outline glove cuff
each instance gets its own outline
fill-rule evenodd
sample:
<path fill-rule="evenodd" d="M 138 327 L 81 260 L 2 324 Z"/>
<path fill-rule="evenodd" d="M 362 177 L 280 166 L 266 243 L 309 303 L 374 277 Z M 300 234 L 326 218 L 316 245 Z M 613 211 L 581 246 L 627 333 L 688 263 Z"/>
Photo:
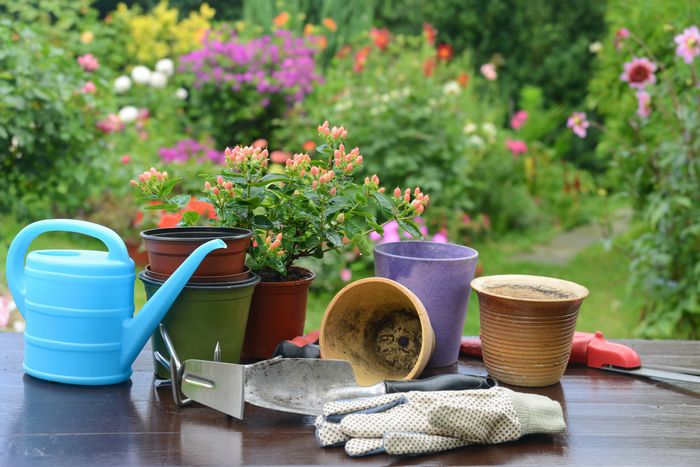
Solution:
<path fill-rule="evenodd" d="M 566 431 L 566 427 L 561 406 L 558 402 L 552 400 L 547 397 L 533 394 L 512 392 L 512 403 L 521 426 L 521 435 L 533 433 L 560 433 Z"/>

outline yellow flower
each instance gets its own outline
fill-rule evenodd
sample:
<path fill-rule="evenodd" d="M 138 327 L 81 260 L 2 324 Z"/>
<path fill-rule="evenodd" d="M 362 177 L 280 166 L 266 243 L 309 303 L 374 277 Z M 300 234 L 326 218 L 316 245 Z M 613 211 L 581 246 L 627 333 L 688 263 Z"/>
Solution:
<path fill-rule="evenodd" d="M 310 35 L 314 33 L 314 26 L 311 24 L 306 24 L 304 28 L 303 34 L 306 36 Z"/>
<path fill-rule="evenodd" d="M 333 32 L 337 32 L 337 25 L 335 21 L 333 19 L 329 18 L 325 18 L 322 20 L 322 24 L 328 29 Z"/>
<path fill-rule="evenodd" d="M 92 42 L 94 38 L 94 36 L 93 32 L 89 31 L 85 31 L 81 33 L 80 37 L 80 41 L 84 44 L 88 44 Z"/>
<path fill-rule="evenodd" d="M 281 28 L 285 26 L 289 20 L 290 16 L 288 12 L 283 12 L 276 16 L 273 20 L 273 24 L 278 27 Z"/>

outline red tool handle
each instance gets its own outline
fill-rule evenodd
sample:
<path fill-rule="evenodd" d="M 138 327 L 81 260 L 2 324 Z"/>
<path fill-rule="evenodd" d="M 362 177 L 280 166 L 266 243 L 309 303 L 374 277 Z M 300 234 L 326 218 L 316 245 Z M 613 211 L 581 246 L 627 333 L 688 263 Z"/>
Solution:
<path fill-rule="evenodd" d="M 599 368 L 609 365 L 629 369 L 641 366 L 641 360 L 636 351 L 624 345 L 610 342 L 606 340 L 601 331 L 595 333 L 575 332 L 573 340 L 569 364 L 582 364 L 592 368 Z M 463 337 L 461 342 L 460 353 L 467 356 L 482 357 L 480 338 L 476 337 Z"/>
<path fill-rule="evenodd" d="M 298 347 L 302 347 L 309 344 L 313 344 L 317 342 L 319 338 L 320 334 L 320 330 L 316 330 L 308 333 L 302 336 L 298 336 L 290 340 L 290 342 L 298 346 Z"/>

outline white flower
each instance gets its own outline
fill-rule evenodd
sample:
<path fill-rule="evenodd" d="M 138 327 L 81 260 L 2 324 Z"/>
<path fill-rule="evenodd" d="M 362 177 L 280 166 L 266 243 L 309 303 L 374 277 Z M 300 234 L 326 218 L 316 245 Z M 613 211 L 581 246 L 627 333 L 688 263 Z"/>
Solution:
<path fill-rule="evenodd" d="M 477 128 L 477 127 L 473 122 L 469 121 L 465 124 L 463 132 L 464 131 L 465 134 L 471 134 L 476 132 Z"/>
<path fill-rule="evenodd" d="M 443 91 L 445 95 L 456 95 L 460 94 L 461 90 L 461 88 L 458 82 L 454 81 L 448 81 L 443 87 Z"/>
<path fill-rule="evenodd" d="M 162 88 L 166 86 L 168 80 L 167 76 L 163 73 L 159 71 L 155 71 L 150 74 L 149 83 L 151 87 L 156 88 Z"/>
<path fill-rule="evenodd" d="M 138 115 L 138 109 L 133 106 L 125 106 L 119 110 L 118 115 L 119 118 L 122 122 L 127 123 L 134 121 Z"/>
<path fill-rule="evenodd" d="M 148 68 L 142 65 L 134 67 L 132 71 L 131 76 L 134 82 L 138 84 L 147 84 L 150 78 L 151 72 Z"/>
<path fill-rule="evenodd" d="M 589 50 L 590 52 L 595 54 L 599 53 L 602 49 L 602 43 L 599 41 L 598 41 L 591 43 L 589 46 Z"/>
<path fill-rule="evenodd" d="M 14 332 L 18 332 L 19 333 L 24 332 L 26 326 L 24 321 L 22 320 L 18 320 L 13 323 L 13 328 Z"/>
<path fill-rule="evenodd" d="M 167 76 L 172 76 L 174 73 L 174 64 L 172 60 L 168 58 L 165 58 L 158 61 L 155 66 L 155 70 L 164 74 Z"/>
<path fill-rule="evenodd" d="M 484 141 L 480 136 L 476 135 L 472 135 L 469 139 L 469 142 L 473 145 L 477 147 L 483 147 L 485 142 Z"/>
<path fill-rule="evenodd" d="M 483 133 L 487 136 L 490 141 L 492 141 L 495 139 L 497 132 L 496 126 L 493 123 L 487 122 L 483 124 L 482 125 L 482 129 Z"/>
<path fill-rule="evenodd" d="M 178 99 L 184 100 L 187 99 L 188 95 L 188 91 L 184 88 L 180 88 L 176 90 L 175 95 Z"/>
<path fill-rule="evenodd" d="M 128 76 L 122 75 L 117 78 L 114 82 L 114 88 L 117 93 L 123 93 L 127 91 L 131 88 L 132 84 L 131 80 Z"/>
<path fill-rule="evenodd" d="M 407 86 L 403 88 L 401 92 L 402 92 L 403 97 L 407 97 L 410 96 L 411 92 L 411 88 Z"/>

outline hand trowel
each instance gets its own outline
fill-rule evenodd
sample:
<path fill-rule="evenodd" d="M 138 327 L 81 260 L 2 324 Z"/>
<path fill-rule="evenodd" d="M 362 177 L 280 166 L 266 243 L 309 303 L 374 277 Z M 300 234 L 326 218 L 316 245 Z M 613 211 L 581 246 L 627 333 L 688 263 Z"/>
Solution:
<path fill-rule="evenodd" d="M 161 333 L 171 355 L 170 363 L 174 394 L 179 390 L 190 399 L 218 410 L 239 419 L 243 419 L 244 402 L 262 407 L 281 411 L 311 415 L 321 415 L 325 402 L 375 396 L 397 392 L 476 389 L 486 389 L 497 385 L 493 378 L 459 374 L 442 375 L 420 380 L 404 381 L 384 381 L 371 386 L 358 386 L 350 363 L 346 361 L 302 358 L 286 358 L 278 357 L 249 365 L 190 359 L 180 364 L 173 356 L 174 352 L 165 328 L 161 326 Z M 180 370 L 172 371 L 173 364 Z"/>

